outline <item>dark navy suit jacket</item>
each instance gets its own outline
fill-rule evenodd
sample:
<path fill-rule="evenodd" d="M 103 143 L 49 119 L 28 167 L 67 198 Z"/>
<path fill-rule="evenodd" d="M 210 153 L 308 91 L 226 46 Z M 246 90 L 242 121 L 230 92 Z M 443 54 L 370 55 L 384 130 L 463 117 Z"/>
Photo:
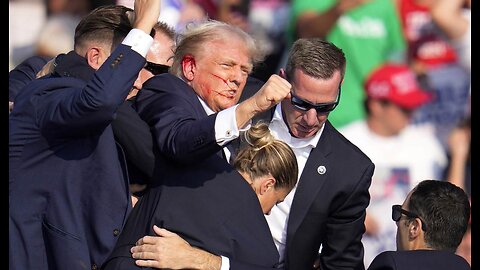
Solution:
<path fill-rule="evenodd" d="M 250 185 L 219 155 L 214 155 L 194 165 L 172 165 L 168 173 L 164 174 L 163 183 L 152 188 L 144 194 L 132 211 L 125 227 L 109 260 L 106 264 L 104 270 L 114 270 L 141 269 L 135 266 L 134 260 L 131 256 L 130 249 L 138 239 L 146 235 L 156 235 L 151 227 L 155 224 L 178 234 L 192 245 L 215 254 L 229 257 L 231 261 L 231 269 L 242 269 L 249 270 L 274 268 L 278 263 L 279 257 L 257 197 Z"/>
<path fill-rule="evenodd" d="M 414 250 L 412 251 L 386 251 L 381 253 L 373 260 L 368 269 L 369 270 L 410 270 L 414 269 L 425 270 L 470 270 L 471 268 L 467 261 L 463 258 L 449 251 L 429 250 Z"/>
<path fill-rule="evenodd" d="M 110 123 L 114 118 L 117 107 L 122 104 L 145 61 L 143 57 L 123 44 L 119 46 L 96 73 L 87 65 L 85 59 L 72 52 L 67 55 L 72 61 L 62 61 L 51 77 L 35 80 L 19 93 L 9 120 L 9 255 L 10 269 L 88 269 L 99 267 L 110 253 L 131 209 L 131 204 L 124 164 L 120 162 Z"/>
<path fill-rule="evenodd" d="M 21 90 L 25 85 L 34 80 L 36 75 L 48 61 L 52 59 L 51 57 L 37 56 L 33 56 L 26 59 L 13 69 L 9 73 L 9 101 L 14 101 L 15 97 Z"/>
<path fill-rule="evenodd" d="M 148 80 L 138 95 L 136 106 L 141 117 L 152 127 L 156 144 L 156 164 L 154 174 L 155 185 L 140 200 L 134 209 L 111 257 L 105 269 L 136 269 L 129 250 L 139 238 L 147 234 L 153 235 L 152 225 L 156 224 L 177 233 L 191 244 L 216 254 L 230 257 L 231 269 L 268 269 L 277 266 L 279 256 L 257 197 L 253 190 L 247 183 L 225 160 L 222 155 L 222 148 L 216 143 L 214 128 L 216 114 L 207 116 L 196 94 L 184 81 L 170 74 L 163 74 Z"/>
<path fill-rule="evenodd" d="M 320 245 L 322 245 L 321 260 L 321 269 L 325 270 L 336 269 L 364 269 L 363 258 L 363 246 L 360 239 L 365 231 L 364 223 L 365 210 L 369 203 L 370 196 L 368 191 L 374 170 L 374 165 L 365 154 L 343 136 L 327 120 L 322 134 L 316 147 L 311 151 L 299 181 L 292 204 L 288 220 L 285 261 L 287 269 L 310 269 L 316 259 Z"/>
<path fill-rule="evenodd" d="M 370 200 L 369 189 L 375 167 L 371 160 L 356 146 L 348 140 L 332 126 L 330 122 L 327 120 L 322 134 L 316 146 L 310 153 L 303 171 L 299 179 L 298 185 L 292 203 L 288 220 L 285 256 L 285 269 L 298 270 L 311 269 L 318 256 L 320 246 L 322 246 L 320 257 L 321 269 L 326 270 L 344 269 L 355 270 L 364 269 L 364 251 L 361 239 L 365 229 L 364 223 L 366 210 Z M 261 118 L 254 119 L 270 122 L 274 112 L 275 106 L 268 116 L 264 114 Z"/>

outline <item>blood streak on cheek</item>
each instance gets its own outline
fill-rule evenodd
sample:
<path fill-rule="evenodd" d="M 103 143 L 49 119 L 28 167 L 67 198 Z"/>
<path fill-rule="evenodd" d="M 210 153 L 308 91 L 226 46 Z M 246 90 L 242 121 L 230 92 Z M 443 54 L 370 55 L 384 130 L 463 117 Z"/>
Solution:
<path fill-rule="evenodd" d="M 231 90 L 235 90 L 231 88 L 228 82 L 228 81 L 217 75 L 212 73 L 209 73 L 213 76 L 223 81 L 227 87 Z M 232 98 L 232 96 L 224 94 L 224 93 L 218 91 L 212 90 L 210 90 L 218 94 L 227 98 Z"/>

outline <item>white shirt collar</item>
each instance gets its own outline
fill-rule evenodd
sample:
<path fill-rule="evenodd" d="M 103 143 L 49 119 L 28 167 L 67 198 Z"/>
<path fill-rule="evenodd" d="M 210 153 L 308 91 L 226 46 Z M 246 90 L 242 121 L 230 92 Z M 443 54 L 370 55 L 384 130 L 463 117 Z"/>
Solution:
<path fill-rule="evenodd" d="M 208 116 L 209 116 L 215 113 L 206 103 L 203 99 L 199 98 L 201 97 L 197 95 L 198 98 L 201 104 Z"/>
<path fill-rule="evenodd" d="M 283 119 L 281 107 L 281 102 L 276 107 L 269 129 L 276 138 L 281 140 L 285 142 L 293 148 L 299 148 L 308 147 L 315 148 L 325 127 L 325 124 L 323 124 L 319 131 L 313 137 L 305 138 L 296 138 L 291 135 L 288 128 Z"/>

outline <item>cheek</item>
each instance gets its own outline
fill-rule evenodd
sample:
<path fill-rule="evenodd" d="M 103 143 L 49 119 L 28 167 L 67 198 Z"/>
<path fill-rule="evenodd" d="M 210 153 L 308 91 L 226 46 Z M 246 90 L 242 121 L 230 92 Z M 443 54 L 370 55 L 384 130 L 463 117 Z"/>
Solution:
<path fill-rule="evenodd" d="M 287 126 L 291 127 L 290 128 L 296 123 L 300 121 L 301 121 L 302 113 L 301 113 L 296 110 L 292 108 L 290 104 L 288 104 L 285 106 L 284 107 L 285 103 L 282 103 L 282 105 L 284 112 L 284 118 L 287 122 Z"/>
<path fill-rule="evenodd" d="M 328 115 L 330 114 L 317 114 L 317 119 L 320 125 L 324 123 L 328 119 Z"/>

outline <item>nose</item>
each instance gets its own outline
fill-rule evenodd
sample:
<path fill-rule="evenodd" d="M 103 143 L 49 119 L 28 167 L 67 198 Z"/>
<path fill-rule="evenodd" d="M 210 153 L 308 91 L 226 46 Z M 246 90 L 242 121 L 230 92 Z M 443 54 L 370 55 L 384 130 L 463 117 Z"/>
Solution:
<path fill-rule="evenodd" d="M 312 108 L 310 109 L 304 113 L 303 118 L 305 122 L 308 126 L 312 126 L 316 124 L 318 122 L 317 113 L 315 109 Z"/>
<path fill-rule="evenodd" d="M 245 78 L 244 73 L 241 69 L 242 68 L 234 68 L 232 72 L 229 74 L 228 83 L 232 83 L 235 84 L 236 87 L 239 87 L 244 80 L 246 80 L 246 76 Z"/>

